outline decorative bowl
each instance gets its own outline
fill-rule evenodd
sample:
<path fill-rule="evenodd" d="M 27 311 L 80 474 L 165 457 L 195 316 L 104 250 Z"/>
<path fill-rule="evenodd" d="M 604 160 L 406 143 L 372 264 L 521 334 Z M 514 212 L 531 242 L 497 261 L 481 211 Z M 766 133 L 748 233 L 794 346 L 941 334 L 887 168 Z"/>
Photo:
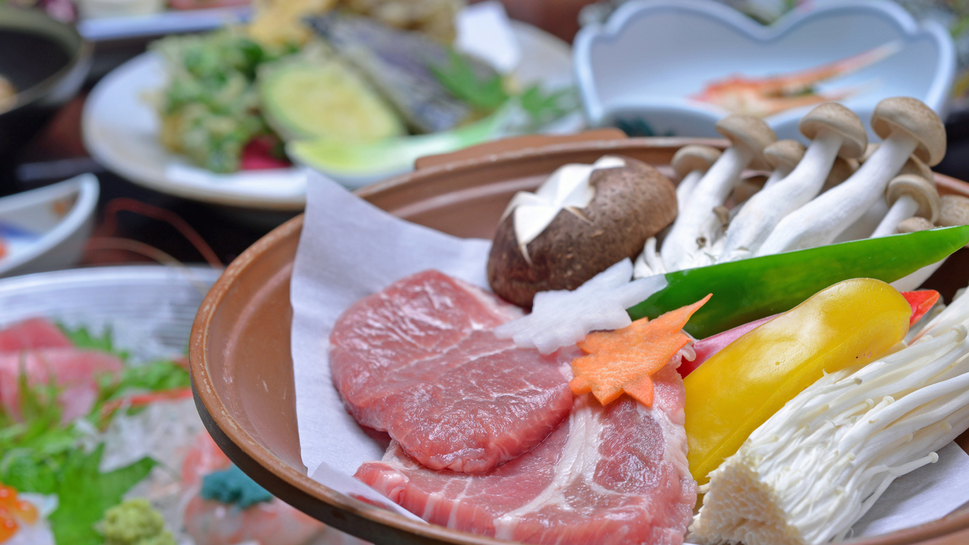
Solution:
<path fill-rule="evenodd" d="M 929 22 L 920 25 L 902 6 L 890 1 L 813 2 L 786 15 L 768 27 L 714 0 L 635 0 L 622 4 L 604 24 L 582 27 L 574 42 L 574 64 L 584 110 L 591 126 L 617 126 L 636 136 L 680 136 L 719 137 L 714 124 L 731 112 L 713 103 L 695 99 L 709 84 L 739 75 L 748 78 L 762 78 L 814 68 L 883 46 L 887 57 L 830 80 L 819 82 L 811 88 L 826 96 L 835 96 L 844 89 L 855 91 L 840 101 L 867 122 L 877 102 L 891 96 L 916 96 L 943 117 L 956 69 L 954 45 L 947 31 L 940 24 Z M 814 104 L 791 107 L 764 117 L 780 138 L 804 139 L 796 128 L 799 120 Z M 730 95 L 723 100 L 736 100 L 739 95 Z"/>

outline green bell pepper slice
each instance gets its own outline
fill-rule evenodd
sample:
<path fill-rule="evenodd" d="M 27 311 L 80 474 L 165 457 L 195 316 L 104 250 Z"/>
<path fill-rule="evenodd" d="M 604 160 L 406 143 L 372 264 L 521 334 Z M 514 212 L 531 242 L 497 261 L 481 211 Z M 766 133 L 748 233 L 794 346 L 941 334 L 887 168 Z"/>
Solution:
<path fill-rule="evenodd" d="M 789 310 L 819 291 L 842 280 L 864 277 L 893 282 L 921 268 L 945 258 L 969 242 L 969 226 L 957 226 L 848 242 L 667 273 L 668 286 L 628 310 L 633 321 L 646 316 L 652 319 L 664 313 L 693 303 L 712 293 L 713 297 L 694 315 L 684 329 L 696 338 L 703 338 L 751 321 Z"/>

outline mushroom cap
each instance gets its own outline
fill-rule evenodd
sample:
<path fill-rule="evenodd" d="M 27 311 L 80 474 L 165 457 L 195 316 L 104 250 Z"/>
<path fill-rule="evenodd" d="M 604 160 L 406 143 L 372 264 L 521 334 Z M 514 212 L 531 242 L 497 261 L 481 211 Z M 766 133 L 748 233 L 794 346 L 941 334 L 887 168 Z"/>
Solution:
<path fill-rule="evenodd" d="M 653 167 L 634 158 L 622 157 L 625 163 L 623 167 L 596 169 L 590 174 L 589 182 L 595 189 L 595 196 L 588 206 L 580 209 L 581 215 L 561 209 L 546 229 L 526 246 L 531 260 L 524 258 L 514 231 L 514 214 L 509 214 L 498 225 L 486 267 L 489 283 L 495 294 L 519 306 L 530 307 L 535 293 L 540 291 L 574 289 L 598 273 L 625 257 L 633 259 L 642 252 L 645 241 L 672 223 L 677 214 L 675 185 Z"/>
<path fill-rule="evenodd" d="M 925 218 L 918 216 L 913 216 L 915 217 L 907 218 L 899 223 L 896 228 L 897 233 L 903 234 L 933 229 L 935 226 L 932 222 Z"/>
<path fill-rule="evenodd" d="M 694 170 L 706 171 L 720 156 L 723 153 L 719 150 L 710 146 L 693 144 L 681 147 L 674 155 L 671 163 L 676 173 L 681 179 Z"/>
<path fill-rule="evenodd" d="M 748 115 L 733 114 L 719 120 L 716 124 L 716 130 L 730 140 L 733 146 L 744 148 L 752 152 L 753 156 L 750 167 L 754 169 L 765 169 L 765 163 L 763 159 L 763 149 L 771 143 L 777 140 L 776 135 L 763 119 Z"/>
<path fill-rule="evenodd" d="M 798 127 L 801 133 L 808 138 L 814 140 L 820 131 L 829 130 L 838 133 L 843 139 L 838 155 L 844 158 L 858 158 L 864 153 L 868 142 L 867 132 L 863 123 L 854 112 L 838 103 L 832 102 L 826 102 L 815 107 L 804 116 L 799 123 Z"/>
<path fill-rule="evenodd" d="M 930 168 L 916 156 L 912 155 L 901 168 L 898 174 L 912 174 L 920 176 L 930 181 L 934 180 L 934 174 Z"/>
<path fill-rule="evenodd" d="M 881 146 L 877 143 L 869 143 L 866 147 L 866 149 L 862 156 L 858 158 L 859 163 L 863 163 Z"/>
<path fill-rule="evenodd" d="M 969 225 L 969 198 L 959 195 L 943 195 L 940 199 L 940 213 L 937 221 L 937 225 L 944 227 L 964 225 Z"/>
<path fill-rule="evenodd" d="M 937 114 L 920 100 L 910 97 L 892 97 L 884 99 L 877 104 L 872 116 L 871 125 L 876 134 L 883 139 L 888 138 L 892 132 L 903 131 L 916 140 L 918 144 L 914 154 L 930 166 L 934 166 L 940 162 L 945 155 L 947 143 L 944 124 Z"/>
<path fill-rule="evenodd" d="M 855 159 L 847 159 L 837 156 L 834 161 L 822 188 L 821 193 L 843 182 L 851 176 L 859 167 L 859 162 Z"/>
<path fill-rule="evenodd" d="M 905 174 L 894 177 L 889 183 L 886 192 L 886 199 L 890 207 L 894 204 L 896 200 L 906 194 L 918 203 L 919 207 L 915 215 L 929 219 L 933 223 L 938 220 L 940 209 L 940 199 L 934 184 L 921 176 L 909 174 Z"/>
<path fill-rule="evenodd" d="M 805 146 L 797 141 L 789 139 L 778 140 L 766 146 L 763 151 L 764 158 L 769 165 L 774 169 L 785 169 L 789 171 L 793 170 L 803 157 L 806 150 Z"/>

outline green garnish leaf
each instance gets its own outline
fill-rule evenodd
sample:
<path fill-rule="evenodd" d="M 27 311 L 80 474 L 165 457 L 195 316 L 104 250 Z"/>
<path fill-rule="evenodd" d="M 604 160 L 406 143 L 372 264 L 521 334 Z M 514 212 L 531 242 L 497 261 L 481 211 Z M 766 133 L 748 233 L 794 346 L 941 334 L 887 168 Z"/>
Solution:
<path fill-rule="evenodd" d="M 86 327 L 80 327 L 72 329 L 58 322 L 58 326 L 64 333 L 75 347 L 79 349 L 84 349 L 99 350 L 111 353 L 126 361 L 130 354 L 124 351 L 116 350 L 113 344 L 111 327 L 106 327 L 101 336 L 96 336 L 89 331 Z"/>
<path fill-rule="evenodd" d="M 141 365 L 131 365 L 124 368 L 120 378 L 116 378 L 109 375 L 99 377 L 99 391 L 98 401 L 95 406 L 96 411 L 106 401 L 117 398 L 133 391 L 148 392 L 155 392 L 191 386 L 190 373 L 181 366 L 171 361 L 165 360 L 160 360 Z"/>
<path fill-rule="evenodd" d="M 521 106 L 529 115 L 535 124 L 541 125 L 554 120 L 578 108 L 579 99 L 576 91 L 573 87 L 566 87 L 545 93 L 539 86 L 535 85 L 527 89 L 520 97 Z"/>
<path fill-rule="evenodd" d="M 429 68 L 442 85 L 458 99 L 485 113 L 490 113 L 506 102 L 511 97 L 504 89 L 502 78 L 498 75 L 488 78 L 482 78 L 476 73 L 472 64 L 467 58 L 450 49 L 448 53 L 448 63 L 443 66 L 429 66 Z"/>
<path fill-rule="evenodd" d="M 101 444 L 90 453 L 74 451 L 63 466 L 58 485 L 58 508 L 49 516 L 56 543 L 69 543 L 73 545 L 99 545 L 104 539 L 96 530 L 95 524 L 103 518 L 107 509 L 120 503 L 125 492 L 148 475 L 157 462 L 146 457 L 128 466 L 106 473 L 100 473 L 99 468 L 105 445 Z"/>

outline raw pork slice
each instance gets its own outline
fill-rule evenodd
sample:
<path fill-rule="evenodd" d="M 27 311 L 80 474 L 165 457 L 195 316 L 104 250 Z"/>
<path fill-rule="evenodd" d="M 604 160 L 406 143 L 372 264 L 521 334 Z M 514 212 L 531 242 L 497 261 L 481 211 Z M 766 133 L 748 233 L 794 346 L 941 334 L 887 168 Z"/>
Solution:
<path fill-rule="evenodd" d="M 409 454 L 427 467 L 467 473 L 485 472 L 534 448 L 568 417 L 573 396 L 568 386 L 569 363 L 579 350 L 573 347 L 544 357 L 535 350 L 518 349 L 511 340 L 497 339 L 490 329 L 520 315 L 520 311 L 484 291 L 435 271 L 425 271 L 394 283 L 385 290 L 354 303 L 337 322 L 332 333 L 330 357 L 333 380 L 349 412 L 363 425 L 388 433 Z"/>
<path fill-rule="evenodd" d="M 510 540 L 544 544 L 681 544 L 696 500 L 696 484 L 688 471 L 686 434 L 683 427 L 684 388 L 674 365 L 668 365 L 655 376 L 654 407 L 648 408 L 626 396 L 603 408 L 591 395 L 577 397 L 571 417 L 534 450 L 483 475 L 463 475 L 423 468 L 393 443 L 382 461 L 362 464 L 355 476 L 403 507 L 430 522 L 456 529 Z"/>
<path fill-rule="evenodd" d="M 45 348 L 16 352 L 0 353 L 0 406 L 19 418 L 19 379 L 21 371 L 25 372 L 29 386 L 46 386 L 52 379 L 60 390 L 58 401 L 62 409 L 62 421 L 67 422 L 84 415 L 90 410 L 96 400 L 98 392 L 98 376 L 107 375 L 117 376 L 123 370 L 123 362 L 112 354 L 91 350 L 81 350 L 73 348 Z"/>

